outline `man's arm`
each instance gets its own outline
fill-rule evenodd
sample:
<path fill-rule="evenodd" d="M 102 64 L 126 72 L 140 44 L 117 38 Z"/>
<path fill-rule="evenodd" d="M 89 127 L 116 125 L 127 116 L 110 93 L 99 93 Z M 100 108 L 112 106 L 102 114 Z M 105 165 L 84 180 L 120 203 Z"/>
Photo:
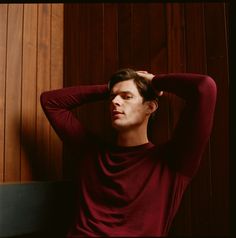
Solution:
<path fill-rule="evenodd" d="M 185 73 L 173 73 L 171 74 L 160 74 L 153 77 L 150 77 L 152 86 L 159 91 L 164 91 L 172 93 L 182 98 L 186 101 L 186 105 L 175 128 L 172 138 L 166 147 L 166 152 L 175 169 L 186 176 L 191 177 L 195 174 L 199 166 L 200 160 L 209 139 L 212 127 L 216 102 L 217 88 L 214 80 L 210 77 L 205 75 Z"/>
<path fill-rule="evenodd" d="M 88 133 L 82 125 L 78 119 L 71 110 L 85 103 L 87 103 L 105 99 L 107 97 L 108 93 L 107 85 L 94 85 L 90 86 L 85 85 L 81 86 L 77 86 L 64 88 L 56 90 L 47 91 L 42 93 L 40 99 L 43 110 L 51 125 L 54 129 L 60 138 L 65 142 L 69 144 L 80 144 L 85 142 L 88 138 Z"/>

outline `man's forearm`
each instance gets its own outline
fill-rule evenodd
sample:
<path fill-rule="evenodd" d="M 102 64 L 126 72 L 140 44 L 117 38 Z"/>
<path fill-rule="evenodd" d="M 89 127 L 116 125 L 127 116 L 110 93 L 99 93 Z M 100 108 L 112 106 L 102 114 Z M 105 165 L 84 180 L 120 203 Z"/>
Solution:
<path fill-rule="evenodd" d="M 107 85 L 91 85 L 93 86 L 86 85 L 82 85 L 80 86 L 76 86 L 59 89 L 55 90 L 47 91 L 42 93 L 40 98 L 42 106 L 44 109 L 51 108 L 58 108 L 71 109 L 85 103 L 93 102 L 94 101 L 106 99 L 108 95 L 108 92 Z"/>
<path fill-rule="evenodd" d="M 72 109 L 86 103 L 97 101 L 105 99 L 108 95 L 107 85 L 94 85 L 92 86 L 77 86 L 64 88 L 56 90 L 47 91 L 42 93 L 40 98 L 42 107 L 51 125 L 62 140 L 69 143 L 75 143 L 80 144 L 85 141 L 86 133 L 85 129 L 76 116 L 72 113 L 71 109 Z"/>
<path fill-rule="evenodd" d="M 164 91 L 176 94 L 178 96 L 186 100 L 190 100 L 195 98 L 196 97 L 201 96 L 205 97 L 204 96 L 208 98 L 208 100 L 212 98 L 213 101 L 215 101 L 216 93 L 216 85 L 213 79 L 210 77 L 206 75 L 197 74 L 183 73 L 173 73 L 169 74 L 160 74 L 155 76 L 152 80 L 152 84 L 155 89 L 160 91 Z"/>

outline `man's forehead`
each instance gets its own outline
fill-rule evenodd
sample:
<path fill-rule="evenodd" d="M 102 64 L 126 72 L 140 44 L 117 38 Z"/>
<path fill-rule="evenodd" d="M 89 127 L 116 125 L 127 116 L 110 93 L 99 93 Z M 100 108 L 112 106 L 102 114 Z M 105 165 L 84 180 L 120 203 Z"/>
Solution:
<path fill-rule="evenodd" d="M 138 93 L 137 87 L 134 82 L 133 80 L 126 80 L 128 81 L 123 81 L 116 83 L 113 87 L 111 91 L 111 93 L 123 92 Z"/>

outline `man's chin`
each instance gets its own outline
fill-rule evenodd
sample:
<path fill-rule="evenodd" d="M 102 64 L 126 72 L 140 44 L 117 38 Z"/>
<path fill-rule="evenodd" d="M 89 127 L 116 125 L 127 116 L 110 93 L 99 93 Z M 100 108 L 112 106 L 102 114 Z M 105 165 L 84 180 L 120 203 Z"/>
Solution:
<path fill-rule="evenodd" d="M 112 126 L 115 130 L 120 131 L 124 130 L 128 127 L 126 125 L 119 123 L 114 122 L 113 121 Z"/>

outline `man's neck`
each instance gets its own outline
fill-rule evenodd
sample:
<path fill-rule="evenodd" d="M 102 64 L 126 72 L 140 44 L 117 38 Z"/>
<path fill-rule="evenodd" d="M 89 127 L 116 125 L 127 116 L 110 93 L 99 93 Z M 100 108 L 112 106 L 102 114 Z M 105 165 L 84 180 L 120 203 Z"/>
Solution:
<path fill-rule="evenodd" d="M 145 127 L 141 127 L 137 129 L 137 127 L 135 130 L 121 131 L 118 134 L 117 141 L 117 145 L 120 146 L 128 147 L 129 146 L 136 146 L 144 144 L 149 142 L 147 135 L 147 128 Z"/>

